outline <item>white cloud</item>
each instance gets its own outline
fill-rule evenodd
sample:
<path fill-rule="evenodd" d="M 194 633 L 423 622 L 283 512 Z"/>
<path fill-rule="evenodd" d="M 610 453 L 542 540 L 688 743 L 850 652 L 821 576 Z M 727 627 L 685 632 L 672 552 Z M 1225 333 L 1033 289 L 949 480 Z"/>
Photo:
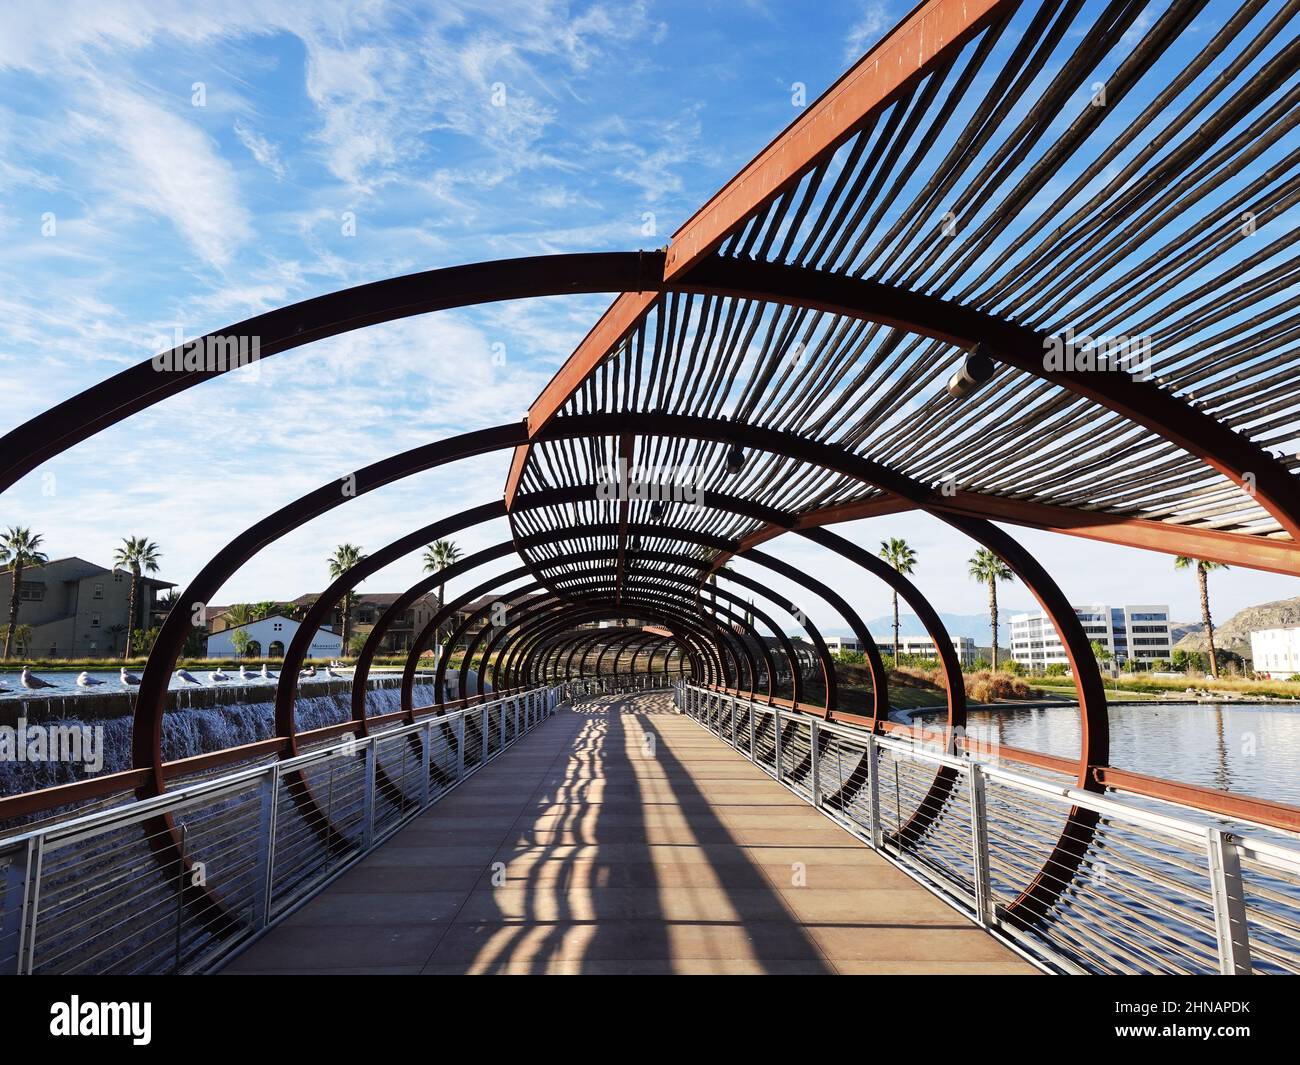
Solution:
<path fill-rule="evenodd" d="M 240 141 L 249 151 L 257 163 L 269 171 L 279 180 L 283 180 L 287 175 L 287 168 L 280 156 L 279 147 L 253 129 L 242 119 L 236 119 L 233 128 Z"/>
<path fill-rule="evenodd" d="M 100 82 L 87 97 L 88 110 L 79 116 L 85 132 L 99 139 L 101 151 L 111 144 L 117 150 L 103 159 L 99 175 L 104 193 L 140 208 L 166 217 L 185 241 L 205 262 L 220 268 L 229 262 L 238 246 L 251 235 L 251 217 L 241 201 L 233 171 L 211 139 L 200 128 L 140 94 Z"/>
<path fill-rule="evenodd" d="M 851 27 L 846 38 L 844 56 L 847 63 L 856 62 L 866 52 L 873 47 L 888 29 L 892 28 L 897 18 L 891 13 L 892 5 L 884 0 L 866 0 L 862 7 L 861 15 Z"/>

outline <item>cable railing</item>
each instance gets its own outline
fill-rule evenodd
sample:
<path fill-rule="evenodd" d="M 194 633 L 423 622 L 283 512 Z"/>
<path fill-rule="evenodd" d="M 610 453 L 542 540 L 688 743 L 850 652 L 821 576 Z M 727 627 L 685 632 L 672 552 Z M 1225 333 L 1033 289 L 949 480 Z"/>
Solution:
<path fill-rule="evenodd" d="M 619 695 L 640 692 L 672 690 L 677 679 L 660 672 L 652 673 L 644 672 L 632 673 L 628 672 L 594 677 L 570 678 L 563 683 L 574 699 L 605 695 Z"/>
<path fill-rule="evenodd" d="M 0 974 L 146 974 L 209 972 L 310 898 L 351 865 L 550 716 L 568 696 L 562 685 L 511 694 L 361 736 L 345 734 L 296 756 L 211 777 L 158 795 L 40 825 L 0 840 Z"/>
<path fill-rule="evenodd" d="M 1058 779 L 1012 771 L 989 761 L 955 753 L 932 741 L 934 734 L 885 735 L 681 681 L 674 686 L 676 707 L 989 931 L 1020 948 L 1049 970 L 1072 973 L 1300 974 L 1300 847 L 1274 826 L 1235 818 L 1230 830 L 1212 816 L 1197 822 L 1181 807 L 1084 791 Z M 1042 880 L 1054 899 L 1046 912 L 1025 917 L 1019 909 L 1028 886 Z M 1096 822 L 1072 859 L 1064 858 L 1058 846 L 1068 825 Z"/>

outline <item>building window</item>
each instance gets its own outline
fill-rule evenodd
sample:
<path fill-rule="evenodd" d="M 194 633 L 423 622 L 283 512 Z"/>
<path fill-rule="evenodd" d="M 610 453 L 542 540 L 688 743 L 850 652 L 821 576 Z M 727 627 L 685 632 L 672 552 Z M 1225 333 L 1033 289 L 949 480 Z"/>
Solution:
<path fill-rule="evenodd" d="M 98 582 L 94 584 L 92 598 L 96 600 L 102 600 L 104 597 L 104 587 L 103 583 Z"/>
<path fill-rule="evenodd" d="M 100 627 L 101 623 L 101 613 L 92 613 L 90 623 L 92 627 Z"/>
<path fill-rule="evenodd" d="M 45 586 L 44 582 L 28 581 L 20 582 L 19 597 L 20 601 L 29 601 L 36 602 L 43 601 L 45 594 Z"/>

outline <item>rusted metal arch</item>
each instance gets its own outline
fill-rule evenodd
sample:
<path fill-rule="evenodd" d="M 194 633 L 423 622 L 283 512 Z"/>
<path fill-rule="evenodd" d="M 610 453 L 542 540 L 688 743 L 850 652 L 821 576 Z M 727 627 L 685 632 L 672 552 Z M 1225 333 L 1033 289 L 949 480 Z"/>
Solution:
<path fill-rule="evenodd" d="M 754 616 L 770 628 L 790 665 L 795 703 L 802 694 L 802 671 L 796 651 L 781 627 L 762 609 L 749 604 Z M 724 590 L 717 590 L 723 598 L 742 607 L 739 613 L 728 610 L 727 617 L 737 620 L 752 633 L 756 644 L 763 653 L 768 674 L 768 694 L 769 706 L 774 696 L 775 668 L 766 641 L 745 621 L 743 607 L 747 604 L 740 597 Z M 800 617 L 797 606 L 784 599 L 750 577 L 736 580 L 794 616 L 809 634 L 811 640 L 815 627 L 804 617 Z M 641 551 L 641 557 L 657 561 L 673 562 L 676 558 L 672 553 Z M 771 568 L 785 567 L 780 561 L 765 555 L 765 563 L 778 563 Z M 705 617 L 710 616 L 700 608 L 700 600 L 692 600 L 692 606 Z M 674 583 L 689 584 L 687 579 L 674 575 Z M 730 635 L 728 626 L 717 626 L 725 634 Z M 650 571 L 650 575 L 661 577 L 661 571 Z M 691 543 L 691 533 L 682 538 Z M 667 535 L 669 531 L 660 527 L 660 531 Z M 727 574 L 735 579 L 741 575 Z"/>
<path fill-rule="evenodd" d="M 439 574 L 431 575 L 414 585 L 380 615 L 358 660 L 354 676 L 364 681 L 379 643 L 395 619 L 420 596 L 439 584 L 473 568 L 465 565 L 461 562 Z M 794 519 L 777 510 L 740 497 L 712 493 L 710 506 L 744 515 L 757 521 L 792 523 Z M 523 495 L 515 504 L 518 509 L 527 510 L 585 498 L 593 488 L 589 485 L 573 485 Z M 567 530 L 554 530 L 548 533 L 515 539 L 515 547 L 525 551 L 536 546 L 568 538 Z M 359 571 L 357 567 L 341 576 L 322 599 L 333 593 L 336 599 L 342 593 L 333 591 L 343 586 L 354 586 L 361 578 L 355 574 L 366 572 L 364 560 Z M 701 542 L 718 550 L 730 550 L 736 546 L 734 542 L 720 537 L 705 538 L 706 534 L 697 533 Z M 364 705 L 358 706 L 354 687 L 353 718 L 364 718 Z M 538 580 L 546 580 L 536 574 L 536 569 L 524 558 L 523 563 Z M 324 603 L 317 615 L 322 622 L 330 604 Z M 286 706 L 285 713 L 291 713 L 291 702 Z"/>
<path fill-rule="evenodd" d="M 430 576 L 407 591 L 380 617 L 371 633 L 371 640 L 359 658 L 355 676 L 363 680 L 367 674 L 370 660 L 391 619 L 407 608 L 418 596 L 441 581 L 451 579 L 473 568 L 474 559 L 462 561 L 441 574 Z M 826 586 L 817 581 L 810 585 L 807 577 L 773 556 L 747 551 L 747 556 L 799 583 L 831 602 L 860 634 L 867 631 L 851 607 Z M 664 535 L 687 539 L 698 544 L 724 550 L 734 546 L 732 542 L 690 531 L 657 525 L 636 525 L 635 530 L 646 535 Z M 705 503 L 713 508 L 748 514 L 757 509 L 778 515 L 769 508 L 758 508 L 737 497 L 726 497 L 715 494 Z M 561 495 L 580 495 L 589 485 L 540 493 L 531 493 L 520 498 L 528 501 L 527 507 L 551 505 Z M 867 641 L 869 667 L 871 665 L 874 689 L 887 697 L 883 671 L 873 643 Z M 556 530 L 545 534 L 528 538 L 521 542 L 521 546 L 531 547 L 544 542 L 556 542 L 572 538 L 572 531 Z M 337 587 L 353 586 L 360 579 L 355 570 L 338 578 Z M 887 704 L 882 712 L 879 696 L 875 710 L 876 716 L 885 716 Z M 423 542 L 423 534 L 402 540 Z M 606 527 L 597 527 L 586 531 L 599 532 Z M 359 687 L 354 685 L 354 700 Z M 791 676 L 799 676 L 796 670 Z"/>
<path fill-rule="evenodd" d="M 586 424 L 606 418 L 605 436 L 615 431 L 652 435 L 643 428 L 672 423 L 676 435 L 722 441 L 785 455 L 811 463 L 907 498 L 995 553 L 1013 570 L 1044 608 L 1060 636 L 1078 685 L 1081 733 L 1078 786 L 1087 790 L 1102 790 L 1093 772 L 1108 762 L 1108 723 L 1104 688 L 1082 627 L 1063 593 L 1037 561 L 1009 535 L 990 522 L 945 513 L 929 505 L 932 490 L 870 460 L 819 442 L 779 431 L 693 416 L 626 414 L 580 416 Z M 1076 807 L 1070 811 L 1061 839 L 1036 878 L 1007 908 L 1008 916 L 1029 922 L 1042 918 L 1059 897 L 1083 859 L 1097 819 Z M 566 419 L 560 418 L 548 425 L 547 437 Z"/>
<path fill-rule="evenodd" d="M 1005 361 L 1112 409 L 1199 457 L 1241 485 L 1250 473 L 1255 480 L 1255 496 L 1296 541 L 1300 541 L 1300 505 L 1294 477 L 1269 453 L 1159 387 L 1118 374 L 1049 373 L 1042 368 L 1043 335 L 993 316 L 938 298 L 840 274 L 799 267 L 710 256 L 694 264 L 688 274 L 663 282 L 663 252 L 625 252 L 534 257 L 461 266 L 399 277 L 333 293 L 251 318 L 205 337 L 259 337 L 261 358 L 352 329 L 446 308 L 490 301 L 570 292 L 619 291 L 691 291 L 802 306 L 879 322 L 965 346 L 984 341 Z M 19 426 L 0 439 L 0 493 L 43 462 L 134 413 L 228 370 L 159 371 L 151 359 L 100 383 Z M 1196 549 L 1195 555 L 1300 574 L 1300 544 L 1218 533 Z M 1071 512 L 1068 521 L 1053 526 L 1045 516 L 1010 518 L 997 513 L 984 515 L 1075 534 L 1086 517 Z M 1135 538 L 1117 532 L 1106 539 L 1160 550 L 1156 530 Z M 1169 535 L 1181 538 L 1174 553 L 1189 553 L 1186 541 L 1195 530 L 1172 526 Z M 1097 525 L 1113 529 L 1116 516 L 1099 513 Z M 540 424 L 535 416 L 525 443 L 539 438 Z M 517 475 L 508 486 L 507 502 L 513 505 Z"/>
<path fill-rule="evenodd" d="M 859 457 L 805 439 L 778 432 L 707 419 L 628 414 L 622 415 L 591 415 L 562 419 L 558 429 L 552 428 L 547 436 L 584 435 L 609 431 L 617 421 L 619 430 L 675 435 L 727 440 L 742 438 L 746 445 L 786 453 L 914 498 L 924 506 L 929 490 Z M 260 523 L 212 560 L 191 587 L 191 597 L 219 572 L 223 577 L 252 552 L 249 545 L 259 545 L 346 499 L 332 482 Z M 395 479 L 403 469 L 429 468 L 464 453 L 477 453 L 497 447 L 511 446 L 518 440 L 519 428 L 508 426 L 472 434 L 438 445 L 426 446 L 369 466 L 357 476 L 356 487 L 358 494 Z M 168 616 L 174 632 L 165 624 L 145 672 L 156 666 L 154 673 L 169 675 L 179 646 L 171 647 L 170 659 L 162 666 L 162 658 L 189 624 L 182 624 L 181 611 Z M 1088 698 L 1085 668 L 1076 662 L 1076 671 L 1086 692 L 1081 703 L 1087 711 Z M 149 691 L 142 683 L 141 697 L 137 704 L 137 725 Z M 138 756 L 146 739 L 137 728 L 136 747 Z M 1034 588 L 1043 582 L 1031 578 L 1027 583 Z M 1096 688 L 1104 701 L 1098 674 Z M 958 519 L 947 517 L 950 524 L 958 525 Z M 1078 622 L 1071 616 L 1060 620 Z M 161 713 L 155 725 L 160 729 Z M 155 760 L 147 756 L 146 765 Z"/>
<path fill-rule="evenodd" d="M 441 623 L 441 617 L 434 617 L 417 636 L 408 656 L 406 671 L 408 677 L 413 671 L 413 665 L 429 636 Z M 497 583 L 502 583 L 502 578 L 496 578 L 461 596 L 464 601 L 481 594 L 485 594 Z M 442 686 L 445 675 L 447 656 L 442 657 L 438 678 L 438 694 L 441 699 Z M 476 618 L 472 616 L 465 619 L 457 633 L 448 641 L 452 647 L 459 639 L 459 634 Z M 509 580 L 530 576 L 522 566 L 510 574 Z M 462 675 L 473 655 L 468 650 L 462 661 Z M 460 605 L 459 601 L 446 606 L 443 613 L 449 613 Z M 593 560 L 605 557 L 604 552 L 588 552 Z M 539 581 L 525 589 L 543 588 Z M 548 602 L 545 609 L 553 611 L 555 603 Z M 602 616 L 609 616 L 610 610 L 597 611 Z M 559 621 L 573 619 L 571 612 Z M 522 589 L 516 589 L 510 594 L 517 595 L 521 594 Z M 404 684 L 404 703 L 408 701 Z M 482 614 L 484 607 L 476 614 Z M 556 597 L 555 602 L 561 602 Z"/>
<path fill-rule="evenodd" d="M 488 658 L 495 644 L 507 636 L 511 630 L 525 626 L 535 616 L 541 613 L 540 623 L 562 627 L 574 620 L 572 613 L 555 619 L 552 613 L 556 604 L 549 599 L 546 603 L 540 603 L 494 635 L 484 653 L 484 659 Z M 462 666 L 462 672 L 470 660 L 484 629 L 478 635 L 467 651 Z M 530 666 L 533 651 L 531 649 L 520 670 L 522 676 L 532 676 Z M 622 608 L 624 613 L 633 609 L 642 609 L 641 600 L 637 598 Z M 618 613 L 619 607 L 612 610 L 607 607 L 597 610 L 597 616 L 612 616 Z M 689 609 L 693 604 L 679 596 L 671 598 L 674 604 L 684 604 L 680 609 Z M 730 654 L 734 654 L 734 649 L 724 640 L 720 644 Z M 616 567 L 605 567 L 605 572 L 618 572 Z M 594 552 L 600 557 L 606 557 L 603 552 Z M 558 602 L 560 597 L 554 597 Z"/>
<path fill-rule="evenodd" d="M 1277 568 L 1279 551 L 1289 547 L 1295 562 L 1283 572 L 1300 573 L 1300 497 L 1295 478 L 1271 453 L 1154 383 L 1137 380 L 1126 374 L 1045 370 L 1046 334 L 938 297 L 843 274 L 778 263 L 714 256 L 702 259 L 664 289 L 808 308 L 891 326 L 968 349 L 984 342 L 999 360 L 1118 413 L 1208 464 L 1250 493 L 1293 539 L 1290 545 L 1242 535 L 1206 536 L 1198 556 L 1248 564 L 1257 540 L 1262 568 Z M 546 398 L 530 412 L 530 444 L 547 438 L 545 430 L 558 415 L 553 398 Z M 583 373 L 578 374 L 566 364 L 554 379 L 579 381 L 606 356 L 591 349 L 584 353 Z M 519 449 L 506 492 L 507 505 L 512 505 L 523 466 Z M 1110 541 L 1160 549 L 1148 535 L 1136 539 L 1115 534 Z M 1020 523 L 1073 534 L 1078 525 L 1047 526 L 1024 515 Z M 610 336 L 610 350 L 640 319 L 629 320 L 626 330 Z M 1098 514 L 1098 524 L 1114 528 L 1115 515 Z M 1171 526 L 1171 534 L 1192 535 L 1192 530 Z M 1074 511 L 1068 516 L 1076 523 L 1085 519 Z M 1187 550 L 1182 543 L 1172 553 Z"/>
<path fill-rule="evenodd" d="M 735 634 L 705 624 L 696 610 L 693 602 L 680 596 L 675 596 L 669 601 L 656 600 L 656 606 L 661 610 L 665 610 L 695 631 L 706 642 L 734 657 L 734 650 L 728 641 L 735 638 Z M 631 609 L 645 611 L 644 605 L 632 605 L 603 603 L 589 607 L 580 617 L 584 620 L 625 614 Z M 528 644 L 529 637 L 516 637 L 516 648 L 508 652 L 516 657 L 523 655 L 523 660 L 517 671 L 519 678 L 532 677 L 531 660 L 535 649 Z M 544 616 L 538 622 L 538 626 L 563 627 L 565 619 L 554 619 Z M 567 621 L 578 620 L 570 614 Z M 742 652 L 747 655 L 747 651 L 741 642 Z M 535 643 L 540 636 L 532 638 Z"/>
<path fill-rule="evenodd" d="M 507 660 L 503 667 L 509 678 L 526 684 L 536 675 L 530 663 L 535 648 L 552 633 L 575 621 L 593 620 L 616 615 L 619 608 L 613 604 L 589 607 L 576 615 L 569 611 L 566 619 L 560 620 L 543 614 L 524 626 L 521 618 L 521 629 L 507 650 Z M 678 606 L 665 604 L 648 608 L 639 606 L 638 611 L 660 618 L 683 629 L 673 637 L 690 648 L 689 653 L 703 664 L 711 658 L 715 660 L 709 671 L 720 668 L 718 657 L 721 652 L 712 637 L 696 618 Z"/>
<path fill-rule="evenodd" d="M 625 672 L 632 677 L 640 672 L 648 675 L 653 673 L 653 654 L 669 638 L 654 634 L 643 634 L 641 638 L 627 641 L 627 645 L 619 650 L 613 665 L 613 674 L 618 676 Z M 638 671 L 637 659 L 648 651 L 649 655 L 645 669 Z M 629 660 L 626 669 L 622 669 L 622 657 L 625 652 L 629 654 Z"/>
<path fill-rule="evenodd" d="M 693 266 L 686 287 L 699 284 L 698 292 L 805 307 L 892 326 L 968 349 L 982 342 L 992 348 L 995 358 L 1110 409 L 1199 458 L 1247 491 L 1275 518 L 1300 549 L 1300 492 L 1297 480 L 1275 456 L 1159 386 L 1121 373 L 1046 370 L 1043 362 L 1049 336 L 1003 319 L 941 298 L 846 275 L 758 261 L 712 257 Z"/>
<path fill-rule="evenodd" d="M 1297 542 L 1300 514 L 1294 478 L 1272 455 L 1157 386 L 1118 375 L 1050 374 L 1041 367 L 1042 334 L 939 298 L 819 270 L 711 256 L 695 263 L 688 274 L 663 282 L 663 252 L 605 252 L 601 254 L 541 256 L 433 270 L 343 290 L 253 317 L 206 337 L 260 337 L 262 358 L 333 334 L 440 309 L 500 299 L 584 291 L 691 291 L 807 307 L 888 324 L 964 346 L 983 340 L 996 348 L 1002 359 L 1131 418 L 1243 484 L 1245 472 L 1257 478 L 1255 495 Z M 0 493 L 39 464 L 138 411 L 226 371 L 158 371 L 148 359 L 9 431 L 0 443 Z M 1219 532 L 1192 550 L 1184 541 L 1166 550 L 1300 574 L 1300 545 Z M 1069 533 L 1076 529 L 1036 515 L 980 514 Z M 1119 531 L 1105 540 L 1160 550 L 1155 531 L 1144 530 L 1136 538 Z M 1195 529 L 1169 527 L 1170 537 L 1195 537 Z M 536 420 L 527 441 L 538 437 Z M 1102 514 L 1096 524 L 1113 526 Z"/>
<path fill-rule="evenodd" d="M 1105 762 L 1096 755 L 1098 742 L 1104 743 L 1104 693 L 1094 662 L 1089 676 L 1085 639 L 1071 610 L 1068 617 L 1061 608 L 1069 605 L 1049 577 L 1007 536 L 987 522 L 945 515 L 926 505 L 931 491 L 871 461 L 813 441 L 772 430 L 695 417 L 634 414 L 596 414 L 561 419 L 546 431 L 547 438 L 598 433 L 635 432 L 641 435 L 671 435 L 735 442 L 807 461 L 907 497 L 997 552 L 997 542 L 1015 557 L 999 551 L 1054 617 L 1080 682 L 1084 738 L 1081 760 L 1081 787 L 1095 787 L 1090 769 Z M 354 495 L 343 495 L 340 484 L 331 482 L 255 525 L 211 561 L 190 586 L 190 602 L 207 602 L 225 575 L 266 542 Z M 134 747 L 137 759 L 154 769 L 153 791 L 163 789 L 160 771 L 161 703 L 172 666 L 188 629 L 188 615 L 184 610 L 170 613 L 149 660 L 137 705 L 137 724 Z M 462 457 L 519 444 L 522 427 L 503 426 L 424 446 L 369 466 L 356 474 L 356 495 L 397 479 L 403 472 L 429 468 Z M 1095 713 L 1099 699 L 1103 717 L 1099 722 Z"/>
<path fill-rule="evenodd" d="M 322 339 L 362 328 L 430 312 L 499 301 L 556 295 L 628 291 L 657 287 L 662 279 L 662 253 L 632 251 L 535 256 L 482 262 L 415 273 L 347 288 L 270 311 L 204 335 L 200 341 L 258 337 L 261 359 Z M 159 370 L 154 361 L 165 358 L 184 360 L 185 344 L 119 373 L 32 418 L 0 438 L 0 492 L 45 461 L 139 411 L 231 370 Z"/>

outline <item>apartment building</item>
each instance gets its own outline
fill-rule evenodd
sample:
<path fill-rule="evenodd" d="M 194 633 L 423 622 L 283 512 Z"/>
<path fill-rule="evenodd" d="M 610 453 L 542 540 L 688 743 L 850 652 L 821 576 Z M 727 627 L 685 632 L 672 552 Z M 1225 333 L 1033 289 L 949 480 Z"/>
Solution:
<path fill-rule="evenodd" d="M 1168 661 L 1173 656 L 1168 605 L 1139 604 L 1114 607 L 1104 604 L 1072 606 L 1089 641 L 1099 643 L 1109 654 L 1112 667 L 1147 668 L 1156 660 Z M 1053 625 L 1043 611 L 1013 614 L 1010 619 L 1011 657 L 1027 669 L 1040 671 L 1053 664 L 1069 665 L 1065 650 Z"/>
<path fill-rule="evenodd" d="M 51 561 L 43 565 L 25 567 L 20 581 L 18 625 L 32 628 L 27 648 L 28 657 L 51 658 L 109 657 L 120 654 L 124 649 L 126 629 L 147 629 L 162 623 L 166 610 L 159 605 L 159 595 L 175 584 L 142 575 L 134 620 L 128 619 L 131 578 L 129 571 L 111 569 L 74 556 Z M 0 576 L 0 627 L 8 623 L 12 581 L 7 573 Z"/>
<path fill-rule="evenodd" d="M 1300 674 L 1300 627 L 1256 630 L 1250 633 L 1253 669 L 1257 675 L 1277 680 L 1286 680 Z"/>

